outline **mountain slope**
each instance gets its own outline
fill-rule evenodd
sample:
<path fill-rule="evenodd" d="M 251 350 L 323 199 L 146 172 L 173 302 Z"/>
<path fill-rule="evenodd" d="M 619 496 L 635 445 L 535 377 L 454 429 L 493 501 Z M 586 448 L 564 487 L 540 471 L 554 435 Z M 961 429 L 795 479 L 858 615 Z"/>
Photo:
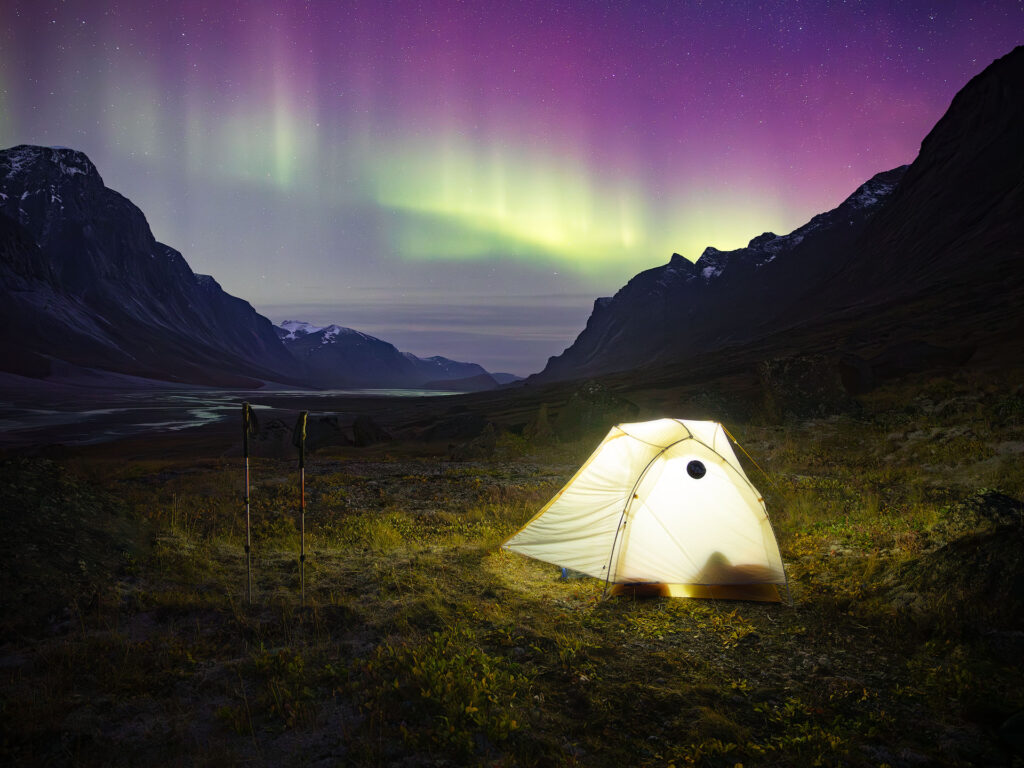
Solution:
<path fill-rule="evenodd" d="M 869 225 L 841 271 L 841 281 L 822 294 L 820 304 L 845 300 L 852 304 L 887 301 L 954 280 L 977 284 L 985 272 L 1009 281 L 1019 275 L 1024 238 L 1024 46 L 1018 47 L 973 78 L 954 98 L 946 113 L 922 142 L 920 152 L 887 205 Z M 871 293 L 852 293 L 847 287 L 869 285 Z"/>
<path fill-rule="evenodd" d="M 276 327 L 277 335 L 300 364 L 305 377 L 319 387 L 395 388 L 416 388 L 429 384 L 436 389 L 444 382 L 455 382 L 454 388 L 476 389 L 485 388 L 488 380 L 491 386 L 498 386 L 480 365 L 451 360 L 440 356 L 420 358 L 410 353 L 402 352 L 390 343 L 353 329 L 336 325 L 321 327 L 302 321 L 289 320 Z"/>
<path fill-rule="evenodd" d="M 291 358 L 277 338 L 270 322 L 244 301 L 225 293 L 211 277 L 194 274 L 179 252 L 155 240 L 141 211 L 123 196 L 107 188 L 92 163 L 82 152 L 22 145 L 0 152 L 0 271 L 5 353 L 4 370 L 43 377 L 63 363 L 158 379 L 199 384 L 251 386 L 263 379 L 290 380 Z"/>
<path fill-rule="evenodd" d="M 695 264 L 675 253 L 668 264 L 638 274 L 612 298 L 598 299 L 584 331 L 562 355 L 552 357 L 538 379 L 553 380 L 607 373 L 680 357 L 698 351 L 755 337 L 772 321 L 782 316 L 786 307 L 799 296 L 805 286 L 825 281 L 838 266 L 832 257 L 853 233 L 860 232 L 894 189 L 907 168 L 903 166 L 872 177 L 834 210 L 818 215 L 785 237 L 768 232 L 752 239 L 746 248 L 726 252 L 708 247 Z"/>
<path fill-rule="evenodd" d="M 403 354 L 415 365 L 419 375 L 427 382 L 442 382 L 478 378 L 491 376 L 481 365 L 457 361 L 441 356 L 433 356 L 425 358 L 420 358 L 408 352 Z"/>
<path fill-rule="evenodd" d="M 334 325 L 319 327 L 287 321 L 292 331 L 280 327 L 277 332 L 300 365 L 305 378 L 315 385 L 323 387 L 408 387 L 415 378 L 415 366 L 392 344 L 352 329 Z"/>
<path fill-rule="evenodd" d="M 676 255 L 669 264 L 637 275 L 611 299 L 599 299 L 584 331 L 563 354 L 552 358 L 537 379 L 543 381 L 575 378 L 651 366 L 683 363 L 694 356 L 741 346 L 752 359 L 786 350 L 845 351 L 871 355 L 920 343 L 946 345 L 996 359 L 1024 355 L 1024 274 L 1024 119 L 1024 47 L 1019 47 L 969 81 L 924 141 L 914 164 L 877 175 L 832 212 L 821 215 L 783 239 L 767 232 L 735 252 L 706 251 L 694 266 Z"/>

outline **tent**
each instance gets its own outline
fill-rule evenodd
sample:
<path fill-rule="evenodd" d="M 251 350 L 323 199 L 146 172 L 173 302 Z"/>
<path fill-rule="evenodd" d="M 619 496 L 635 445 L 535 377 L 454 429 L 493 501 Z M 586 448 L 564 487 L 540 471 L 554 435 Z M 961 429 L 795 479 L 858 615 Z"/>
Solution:
<path fill-rule="evenodd" d="M 505 542 L 503 548 L 604 580 L 615 592 L 634 591 L 674 596 L 779 601 L 778 587 L 788 585 L 779 551 L 762 497 L 746 476 L 731 447 L 724 426 L 712 421 L 664 419 L 615 426 L 574 476 L 523 528 Z"/>

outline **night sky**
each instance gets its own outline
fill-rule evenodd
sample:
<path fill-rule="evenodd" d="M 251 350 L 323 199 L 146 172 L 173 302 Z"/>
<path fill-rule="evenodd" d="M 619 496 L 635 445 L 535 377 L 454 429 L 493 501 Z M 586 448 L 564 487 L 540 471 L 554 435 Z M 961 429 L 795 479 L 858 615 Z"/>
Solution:
<path fill-rule="evenodd" d="M 922 139 L 967 80 L 1024 39 L 1022 2 L 462 2 L 67 2 L 4 2 L 0 22 L 0 146 L 28 143 L 70 146 L 88 153 L 108 184 L 143 209 L 157 238 L 181 251 L 195 271 L 209 274 L 275 321 L 298 319 L 353 326 L 421 355 L 440 354 L 522 374 L 538 370 L 581 331 L 595 296 L 609 295 L 641 269 L 665 263 L 675 250 L 694 260 L 706 246 L 736 248 L 767 229 L 782 234 L 835 205 L 873 174 L 914 159 Z"/>

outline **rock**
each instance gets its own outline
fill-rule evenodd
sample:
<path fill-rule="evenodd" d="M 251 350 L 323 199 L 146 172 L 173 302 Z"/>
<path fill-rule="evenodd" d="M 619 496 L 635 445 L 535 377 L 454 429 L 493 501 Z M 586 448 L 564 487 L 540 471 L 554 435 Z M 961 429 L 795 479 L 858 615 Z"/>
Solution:
<path fill-rule="evenodd" d="M 999 740 L 1016 754 L 1024 756 L 1024 709 L 1011 716 L 1000 726 L 998 734 Z"/>
<path fill-rule="evenodd" d="M 940 509 L 940 520 L 932 530 L 932 535 L 942 541 L 949 541 L 967 533 L 990 529 L 995 526 L 1006 525 L 1024 525 L 1024 503 L 995 490 L 982 489 L 959 503 Z"/>
<path fill-rule="evenodd" d="M 907 606 L 915 615 L 915 620 L 929 625 L 937 633 L 959 633 L 974 635 L 1018 629 L 1024 625 L 1024 527 L 1018 522 L 1000 525 L 989 522 L 923 555 L 905 566 L 897 583 L 890 588 L 890 600 L 898 607 Z M 998 511 L 1006 507 L 973 508 L 981 520 L 989 514 L 996 520 L 1004 518 Z M 995 498 L 1008 499 L 999 493 Z"/>

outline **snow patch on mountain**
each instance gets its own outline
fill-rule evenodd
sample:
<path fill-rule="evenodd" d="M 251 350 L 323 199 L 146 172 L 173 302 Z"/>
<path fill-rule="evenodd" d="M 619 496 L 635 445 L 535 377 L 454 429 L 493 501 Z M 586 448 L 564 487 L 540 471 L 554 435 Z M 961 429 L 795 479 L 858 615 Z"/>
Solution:
<path fill-rule="evenodd" d="M 277 326 L 286 332 L 285 335 L 281 336 L 282 340 L 295 340 L 310 334 L 320 332 L 324 327 L 315 326 L 307 322 L 301 321 L 286 320 Z"/>
<path fill-rule="evenodd" d="M 880 200 L 891 194 L 899 181 L 881 179 L 876 177 L 864 183 L 845 201 L 856 208 L 867 208 L 878 204 Z"/>
<path fill-rule="evenodd" d="M 327 344 L 335 343 L 340 336 L 356 336 L 367 340 L 378 341 L 375 337 L 370 336 L 354 329 L 333 324 L 326 326 L 319 326 L 303 321 L 286 320 L 277 326 L 279 339 L 286 342 L 297 340 L 311 335 L 322 334 L 320 344 Z"/>
<path fill-rule="evenodd" d="M 34 155 L 28 148 L 20 148 L 16 149 L 8 150 L 7 158 L 9 165 L 9 170 L 6 176 L 7 179 L 12 179 L 21 173 L 27 165 L 31 163 Z"/>
<path fill-rule="evenodd" d="M 5 179 L 13 179 L 35 164 L 39 158 L 49 152 L 49 161 L 57 166 L 63 176 L 88 175 L 95 172 L 91 162 L 84 153 L 72 149 L 60 147 L 39 147 L 23 145 L 5 151 L 5 157 L 8 170 Z"/>

